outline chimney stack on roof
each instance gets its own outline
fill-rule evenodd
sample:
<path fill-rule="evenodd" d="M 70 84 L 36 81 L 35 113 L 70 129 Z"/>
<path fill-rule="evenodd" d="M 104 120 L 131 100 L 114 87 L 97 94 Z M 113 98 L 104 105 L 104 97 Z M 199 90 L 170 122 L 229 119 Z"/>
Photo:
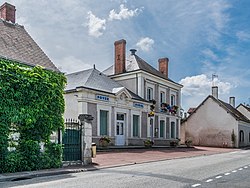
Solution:
<path fill-rule="evenodd" d="M 10 22 L 15 23 L 15 10 L 16 12 L 15 6 L 12 5 L 6 2 L 0 7 L 0 18 L 1 18 L 6 21 L 12 21 Z"/>
<path fill-rule="evenodd" d="M 135 55 L 135 54 L 137 50 L 135 49 L 130 49 L 131 55 Z"/>
<path fill-rule="evenodd" d="M 158 58 L 159 68 L 159 72 L 160 72 L 165 75 L 166 78 L 168 78 L 168 65 L 169 59 L 167 58 L 160 58 L 159 60 Z"/>
<path fill-rule="evenodd" d="M 217 99 L 218 99 L 218 86 L 213 86 L 212 89 L 212 96 Z"/>
<path fill-rule="evenodd" d="M 229 97 L 229 103 L 231 106 L 235 108 L 235 97 Z"/>
<path fill-rule="evenodd" d="M 115 41 L 114 45 L 115 47 L 115 55 L 114 59 L 115 57 L 114 64 L 115 74 L 117 74 L 124 73 L 126 70 L 125 64 L 126 58 L 126 40 L 122 39 L 118 41 Z"/>

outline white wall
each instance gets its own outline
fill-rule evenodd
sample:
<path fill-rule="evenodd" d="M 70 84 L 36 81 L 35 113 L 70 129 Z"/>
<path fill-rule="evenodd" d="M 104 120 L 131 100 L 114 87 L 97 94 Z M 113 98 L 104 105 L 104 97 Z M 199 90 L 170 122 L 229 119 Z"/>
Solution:
<path fill-rule="evenodd" d="M 78 93 L 66 93 L 68 94 L 64 94 L 65 106 L 64 118 L 67 119 L 74 119 L 78 120 L 78 114 L 79 116 L 78 109 L 78 105 L 77 98 L 76 94 Z"/>
<path fill-rule="evenodd" d="M 232 115 L 211 98 L 208 98 L 199 108 L 195 113 L 190 116 L 184 125 L 186 127 L 182 127 L 182 131 L 185 130 L 185 139 L 191 137 L 194 145 L 215 146 L 222 147 L 223 143 L 227 143 L 228 146 L 232 146 L 231 135 L 233 128 L 236 135 L 238 131 L 237 128 L 238 123 Z"/>

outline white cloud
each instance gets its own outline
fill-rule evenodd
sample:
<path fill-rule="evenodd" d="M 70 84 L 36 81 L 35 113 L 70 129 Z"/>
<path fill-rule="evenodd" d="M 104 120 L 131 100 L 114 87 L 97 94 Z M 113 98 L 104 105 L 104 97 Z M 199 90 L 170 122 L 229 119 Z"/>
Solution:
<path fill-rule="evenodd" d="M 66 56 L 61 59 L 55 60 L 55 64 L 58 65 L 59 70 L 60 70 L 68 74 L 69 73 L 75 72 L 87 69 L 94 67 L 90 65 L 91 64 L 85 63 L 79 59 L 73 56 Z"/>
<path fill-rule="evenodd" d="M 200 74 L 202 75 L 198 75 L 184 78 L 180 82 L 183 86 L 182 90 L 183 98 L 182 100 L 186 102 L 183 107 L 186 110 L 191 107 L 196 107 L 209 95 L 211 95 L 211 88 L 213 84 L 211 78 L 204 74 Z M 214 83 L 219 89 L 219 98 L 223 100 L 223 99 L 227 98 L 230 91 L 235 87 L 230 83 L 221 81 L 217 78 L 214 79 Z"/>
<path fill-rule="evenodd" d="M 182 90 L 183 95 L 195 97 L 198 96 L 206 96 L 210 94 L 212 83 L 212 79 L 208 77 L 204 74 L 200 74 L 202 75 L 191 76 L 193 77 L 187 77 L 181 80 L 180 83 L 181 84 L 184 86 Z M 225 82 L 221 81 L 217 78 L 214 79 L 215 86 L 216 84 L 219 88 L 219 93 L 222 94 L 228 94 L 233 87 L 229 82 Z"/>
<path fill-rule="evenodd" d="M 248 33 L 244 31 L 240 31 L 236 33 L 237 38 L 241 41 L 249 41 L 250 39 L 250 33 Z"/>
<path fill-rule="evenodd" d="M 88 13 L 88 21 L 87 26 L 89 30 L 88 31 L 89 35 L 92 36 L 96 37 L 96 38 L 104 34 L 103 33 L 103 32 L 106 28 L 106 21 L 105 19 L 101 19 L 96 16 L 90 11 Z"/>
<path fill-rule="evenodd" d="M 152 47 L 154 44 L 154 40 L 148 37 L 144 37 L 146 38 L 142 38 L 137 42 L 136 46 L 138 47 L 143 51 L 148 51 L 153 48 Z"/>
<path fill-rule="evenodd" d="M 109 14 L 109 19 L 110 21 L 115 20 L 129 19 L 130 18 L 136 16 L 141 12 L 143 8 L 137 8 L 133 10 L 128 10 L 130 9 L 126 8 L 124 4 L 121 4 L 120 7 L 120 12 L 117 13 L 114 9 L 111 10 Z"/>
<path fill-rule="evenodd" d="M 219 59 L 217 55 L 210 49 L 206 48 L 208 49 L 203 50 L 202 53 L 208 58 L 212 59 L 214 61 L 218 61 Z"/>

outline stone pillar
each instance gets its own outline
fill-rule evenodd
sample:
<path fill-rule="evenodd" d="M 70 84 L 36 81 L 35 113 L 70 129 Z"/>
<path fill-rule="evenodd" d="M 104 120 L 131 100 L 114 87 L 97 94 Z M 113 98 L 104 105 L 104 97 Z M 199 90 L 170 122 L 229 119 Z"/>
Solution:
<path fill-rule="evenodd" d="M 87 114 L 80 114 L 78 117 L 79 121 L 80 120 L 82 127 L 82 141 L 81 143 L 82 159 L 81 159 L 84 165 L 92 164 L 92 129 L 92 123 L 93 117 L 91 115 Z"/>

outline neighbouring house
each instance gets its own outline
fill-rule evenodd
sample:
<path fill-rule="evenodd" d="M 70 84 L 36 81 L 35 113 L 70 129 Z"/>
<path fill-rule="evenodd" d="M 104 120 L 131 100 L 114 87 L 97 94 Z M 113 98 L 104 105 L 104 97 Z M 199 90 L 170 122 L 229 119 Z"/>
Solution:
<path fill-rule="evenodd" d="M 16 23 L 16 18 L 15 14 L 16 10 L 14 6 L 8 3 L 4 3 L 0 8 L 0 59 L 7 59 L 31 66 L 39 65 L 49 70 L 60 72 L 57 68 L 48 57 L 37 44 L 27 32 L 23 26 Z"/>
<path fill-rule="evenodd" d="M 250 120 L 245 116 L 241 112 L 235 108 L 235 97 L 230 97 L 229 104 L 219 99 L 218 98 L 218 87 L 214 86 L 212 89 L 212 95 L 209 95 L 187 118 L 182 121 L 181 128 L 182 133 L 181 138 L 182 140 L 191 139 L 194 145 L 206 146 L 225 147 L 242 147 L 250 145 Z"/>
<path fill-rule="evenodd" d="M 239 105 L 238 105 L 236 109 L 239 111 L 245 116 L 249 119 L 250 119 L 250 106 L 248 105 L 241 104 Z M 250 134 L 249 137 L 250 139 Z"/>
<path fill-rule="evenodd" d="M 10 60 L 18 63 L 27 65 L 33 67 L 37 65 L 43 67 L 48 70 L 60 72 L 57 68 L 43 51 L 27 32 L 23 26 L 16 23 L 16 13 L 15 15 L 16 10 L 14 6 L 8 3 L 4 3 L 0 8 L 0 59 L 6 60 Z M 53 135 L 53 140 L 56 140 L 55 135 Z"/>
<path fill-rule="evenodd" d="M 180 130 L 180 111 L 181 91 L 182 85 L 176 83 L 168 78 L 168 58 L 159 59 L 159 69 L 158 71 L 134 53 L 137 51 L 132 48 L 130 56 L 126 57 L 126 41 L 122 39 L 114 43 L 115 47 L 115 60 L 113 65 L 105 70 L 101 73 L 94 69 L 84 71 L 67 75 L 68 83 L 65 95 L 66 107 L 65 118 L 75 118 L 81 113 L 87 113 L 92 115 L 95 119 L 93 122 L 93 137 L 96 143 L 101 136 L 107 136 L 111 137 L 115 145 L 142 145 L 145 139 L 152 139 L 156 145 L 169 145 L 170 141 L 178 139 Z M 69 81 L 73 78 L 73 82 Z"/>

